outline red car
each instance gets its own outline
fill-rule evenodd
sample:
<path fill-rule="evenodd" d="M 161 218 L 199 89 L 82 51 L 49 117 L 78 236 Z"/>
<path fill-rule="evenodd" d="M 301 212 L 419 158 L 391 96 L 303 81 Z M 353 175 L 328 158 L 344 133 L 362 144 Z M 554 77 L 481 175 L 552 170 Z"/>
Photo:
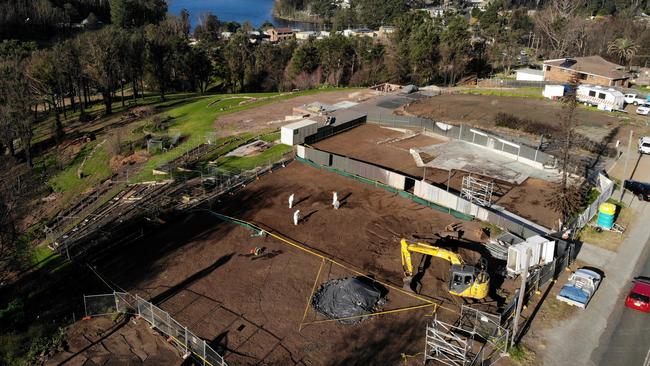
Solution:
<path fill-rule="evenodd" d="M 634 286 L 630 293 L 627 297 L 625 303 L 627 307 L 647 313 L 650 312 L 650 279 L 644 278 L 636 278 L 634 281 Z"/>

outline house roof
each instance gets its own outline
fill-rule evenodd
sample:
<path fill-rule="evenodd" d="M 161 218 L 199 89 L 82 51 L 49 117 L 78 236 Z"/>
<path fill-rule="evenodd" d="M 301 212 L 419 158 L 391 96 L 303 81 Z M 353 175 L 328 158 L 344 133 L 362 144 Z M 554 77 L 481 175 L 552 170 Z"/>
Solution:
<path fill-rule="evenodd" d="M 599 56 L 590 56 L 586 57 L 564 58 L 544 61 L 544 65 L 548 65 L 552 66 L 586 73 L 599 76 L 605 77 L 609 79 L 622 79 L 629 78 L 629 75 L 625 72 L 621 70 L 623 66 L 610 62 Z"/>

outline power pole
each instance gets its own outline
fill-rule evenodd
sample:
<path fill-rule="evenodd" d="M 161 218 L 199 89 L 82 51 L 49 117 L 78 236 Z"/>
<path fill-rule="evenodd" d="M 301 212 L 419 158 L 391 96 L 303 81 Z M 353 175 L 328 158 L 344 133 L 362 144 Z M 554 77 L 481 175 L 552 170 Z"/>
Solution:
<path fill-rule="evenodd" d="M 633 135 L 633 130 L 631 130 L 630 133 L 627 152 L 624 165 L 623 180 L 627 179 L 628 162 L 631 154 L 631 150 Z M 622 200 L 625 191 L 624 187 L 621 191 L 621 195 L 620 199 Z"/>
<path fill-rule="evenodd" d="M 519 294 L 517 302 L 517 306 L 514 320 L 512 337 L 511 342 L 511 347 L 515 342 L 517 337 L 519 322 L 520 314 L 522 309 L 525 296 L 526 286 L 530 257 L 532 253 L 530 248 L 526 249 L 526 254 L 524 264 L 524 269 L 521 275 L 521 285 L 519 290 Z"/>

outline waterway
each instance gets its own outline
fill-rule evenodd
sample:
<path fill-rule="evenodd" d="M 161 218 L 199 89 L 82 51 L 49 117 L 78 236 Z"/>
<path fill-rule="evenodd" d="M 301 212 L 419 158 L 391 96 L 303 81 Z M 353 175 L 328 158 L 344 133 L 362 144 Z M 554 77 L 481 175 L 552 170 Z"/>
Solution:
<path fill-rule="evenodd" d="M 171 14 L 178 15 L 182 9 L 187 9 L 191 15 L 192 28 L 198 24 L 200 15 L 209 12 L 217 16 L 220 21 L 235 21 L 241 23 L 248 21 L 255 27 L 261 26 L 265 21 L 269 21 L 277 26 L 285 26 L 307 30 L 312 30 L 315 26 L 307 23 L 285 21 L 285 20 L 274 18 L 272 12 L 274 0 L 167 0 L 168 6 L 168 10 Z"/>

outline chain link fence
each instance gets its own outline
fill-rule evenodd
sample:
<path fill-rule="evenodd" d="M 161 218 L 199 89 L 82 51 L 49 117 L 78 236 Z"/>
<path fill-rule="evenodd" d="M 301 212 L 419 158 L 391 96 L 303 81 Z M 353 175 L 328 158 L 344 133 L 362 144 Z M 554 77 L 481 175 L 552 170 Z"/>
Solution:
<path fill-rule="evenodd" d="M 138 296 L 123 292 L 115 292 L 111 294 L 84 295 L 85 316 L 100 316 L 121 313 L 137 315 L 166 336 L 188 355 L 193 354 L 198 360 L 200 365 L 215 366 L 227 366 L 225 359 L 202 339 L 187 328 L 171 317 L 169 313 Z"/>

